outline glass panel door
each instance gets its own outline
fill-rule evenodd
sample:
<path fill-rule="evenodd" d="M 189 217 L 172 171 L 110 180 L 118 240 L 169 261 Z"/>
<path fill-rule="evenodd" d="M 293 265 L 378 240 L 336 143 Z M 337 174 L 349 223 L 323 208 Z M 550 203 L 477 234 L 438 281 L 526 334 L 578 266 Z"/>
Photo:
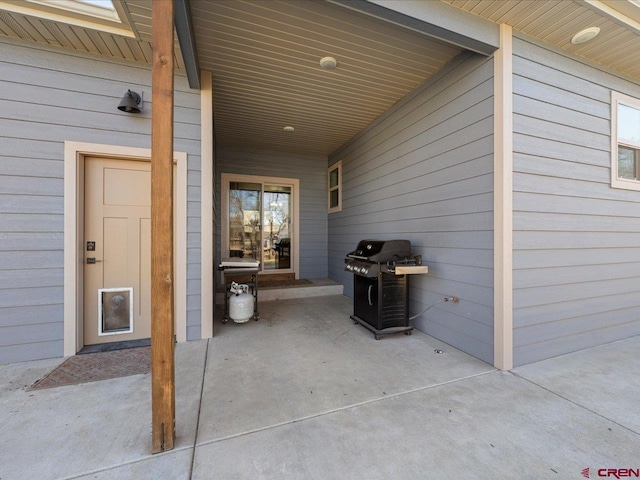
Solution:
<path fill-rule="evenodd" d="M 261 260 L 261 250 L 262 236 L 260 220 L 262 185 L 258 183 L 236 182 L 230 182 L 229 189 L 229 257 L 252 258 Z"/>
<path fill-rule="evenodd" d="M 291 233 L 292 211 L 292 188 L 288 186 L 264 184 L 263 197 L 263 270 L 292 269 L 292 237 Z"/>
<path fill-rule="evenodd" d="M 299 183 L 298 179 L 253 176 L 223 173 L 221 178 L 222 208 L 221 228 L 222 240 L 221 258 L 253 258 L 260 261 L 261 274 L 292 273 L 296 275 L 299 268 L 298 239 L 299 203 L 298 199 Z"/>

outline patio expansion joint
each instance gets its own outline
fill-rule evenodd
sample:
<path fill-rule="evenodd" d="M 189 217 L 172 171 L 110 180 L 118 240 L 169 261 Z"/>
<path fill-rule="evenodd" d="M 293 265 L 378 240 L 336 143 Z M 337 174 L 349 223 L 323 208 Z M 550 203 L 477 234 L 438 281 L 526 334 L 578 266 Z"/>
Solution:
<path fill-rule="evenodd" d="M 174 454 L 185 451 L 191 450 L 192 452 L 188 478 L 192 478 L 195 455 L 195 450 L 197 439 L 203 395 L 206 370 L 210 339 L 208 339 L 206 344 L 201 385 L 201 389 L 199 397 L 198 413 L 196 423 L 196 428 L 194 436 L 194 443 L 191 445 L 187 445 L 175 448 L 171 450 L 154 454 L 149 454 L 132 460 L 98 468 L 91 470 L 74 474 L 73 475 L 61 478 L 61 480 L 71 480 L 116 469 L 125 466 L 137 464 L 151 459 Z"/>
<path fill-rule="evenodd" d="M 176 448 L 172 450 L 154 454 L 150 454 L 131 460 L 82 472 L 73 474 L 72 476 L 60 477 L 60 480 L 70 480 L 85 477 L 91 475 L 109 471 L 125 466 L 132 465 L 152 459 L 175 454 L 184 451 L 191 449 L 195 450 L 194 445 L 188 445 Z"/>
<path fill-rule="evenodd" d="M 555 396 L 572 404 L 586 411 L 603 419 L 616 425 L 621 428 L 626 430 L 636 435 L 640 436 L 640 432 L 634 430 L 612 419 L 605 416 L 604 415 L 585 406 L 544 386 L 517 373 L 510 371 L 512 375 L 548 392 Z"/>
<path fill-rule="evenodd" d="M 196 442 L 195 448 L 218 443 L 241 437 L 285 426 L 294 424 L 344 411 L 406 395 L 429 390 L 457 383 L 478 377 L 498 372 L 495 368 L 486 371 L 447 381 L 383 396 L 337 408 L 298 418 L 234 434 L 201 442 Z"/>
<path fill-rule="evenodd" d="M 207 339 L 204 358 L 203 370 L 201 384 L 201 388 L 199 398 L 198 411 L 196 420 L 196 424 L 194 436 L 194 444 L 192 452 L 189 475 L 189 479 L 191 480 L 195 463 L 195 454 L 200 422 L 203 401 L 205 380 L 207 371 L 208 356 L 210 343 L 210 339 Z"/>

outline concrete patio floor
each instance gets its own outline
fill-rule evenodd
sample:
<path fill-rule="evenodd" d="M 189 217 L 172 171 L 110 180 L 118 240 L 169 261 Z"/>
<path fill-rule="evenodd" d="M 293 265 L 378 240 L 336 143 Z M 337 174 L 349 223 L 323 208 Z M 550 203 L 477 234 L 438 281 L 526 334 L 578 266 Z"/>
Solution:
<path fill-rule="evenodd" d="M 457 479 L 578 479 L 587 467 L 594 479 L 601 468 L 640 468 L 640 336 L 503 372 L 421 333 L 386 337 L 376 342 L 370 332 L 350 321 L 351 301 L 342 295 L 260 303 L 260 322 L 216 324 L 214 339 L 176 345 L 176 447 L 172 452 L 150 455 L 150 374 L 29 392 L 28 387 L 64 360 L 59 359 L 0 366 L 0 480 L 80 478 L 93 479 Z"/>

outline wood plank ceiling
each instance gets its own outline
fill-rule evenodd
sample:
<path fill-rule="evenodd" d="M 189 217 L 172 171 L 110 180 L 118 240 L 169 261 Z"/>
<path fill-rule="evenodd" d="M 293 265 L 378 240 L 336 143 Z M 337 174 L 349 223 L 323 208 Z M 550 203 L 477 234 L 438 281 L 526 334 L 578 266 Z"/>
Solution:
<path fill-rule="evenodd" d="M 151 0 L 134 0 L 126 2 L 122 1 L 121 15 L 124 26 L 130 27 L 131 33 L 129 37 L 32 15 L 3 10 L 0 4 L 0 36 L 4 36 L 87 53 L 142 63 L 151 64 L 152 58 L 151 31 Z M 177 40 L 175 45 L 176 51 L 175 59 L 176 67 L 182 69 L 184 65 Z"/>
<path fill-rule="evenodd" d="M 460 49 L 322 0 L 190 0 L 200 67 L 213 72 L 215 126 L 218 145 L 243 147 L 322 155 L 330 154 L 459 54 Z M 454 7 L 496 23 L 507 23 L 517 30 L 554 46 L 640 80 L 640 65 L 637 54 L 640 50 L 639 16 L 627 23 L 603 11 L 602 7 L 620 6 L 620 2 L 609 0 L 441 0 Z M 0 9 L 0 35 L 104 56 L 149 64 L 151 60 L 151 0 L 115 0 L 133 36 L 127 37 Z M 583 28 L 599 26 L 602 32 L 590 42 L 580 45 L 571 44 L 571 37 Z M 333 70 L 322 70 L 318 61 L 325 56 L 335 57 L 339 65 Z M 176 39 L 176 67 L 185 68 Z M 292 134 L 282 130 L 287 124 L 296 128 Z M 636 10 L 636 4 L 629 4 L 627 12 Z"/>
<path fill-rule="evenodd" d="M 640 27 L 640 5 L 621 0 L 602 0 L 590 3 L 582 0 L 441 0 L 460 9 L 499 24 L 504 23 L 510 25 L 516 30 L 578 56 L 612 69 L 636 79 L 640 79 L 640 65 L 638 54 L 640 50 L 640 32 L 632 26 Z M 576 46 L 570 41 L 577 32 L 590 27 L 598 27 L 602 30 L 597 37 L 586 43 Z M 604 11 L 624 8 L 625 12 L 637 10 L 636 19 L 629 18 L 627 23 L 615 18 L 615 15 L 606 15 Z"/>
<path fill-rule="evenodd" d="M 256 1 L 191 2 L 191 7 L 199 59 L 202 68 L 213 72 L 214 106 L 216 137 L 219 144 L 311 154 L 328 155 L 339 147 L 459 54 L 459 49 L 325 2 L 305 0 L 289 1 L 262 0 Z M 334 70 L 323 70 L 318 62 L 325 56 L 334 57 L 338 63 Z M 294 133 L 283 132 L 285 126 L 294 126 Z"/>

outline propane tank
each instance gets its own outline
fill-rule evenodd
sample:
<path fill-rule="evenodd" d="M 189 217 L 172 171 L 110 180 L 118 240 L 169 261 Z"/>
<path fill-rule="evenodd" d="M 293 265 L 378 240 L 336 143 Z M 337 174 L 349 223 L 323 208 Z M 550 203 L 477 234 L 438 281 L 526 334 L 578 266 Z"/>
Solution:
<path fill-rule="evenodd" d="M 231 290 L 234 294 L 229 299 L 229 315 L 235 323 L 245 323 L 252 318 L 254 311 L 254 296 L 248 293 L 248 285 L 239 285 L 235 284 Z"/>

